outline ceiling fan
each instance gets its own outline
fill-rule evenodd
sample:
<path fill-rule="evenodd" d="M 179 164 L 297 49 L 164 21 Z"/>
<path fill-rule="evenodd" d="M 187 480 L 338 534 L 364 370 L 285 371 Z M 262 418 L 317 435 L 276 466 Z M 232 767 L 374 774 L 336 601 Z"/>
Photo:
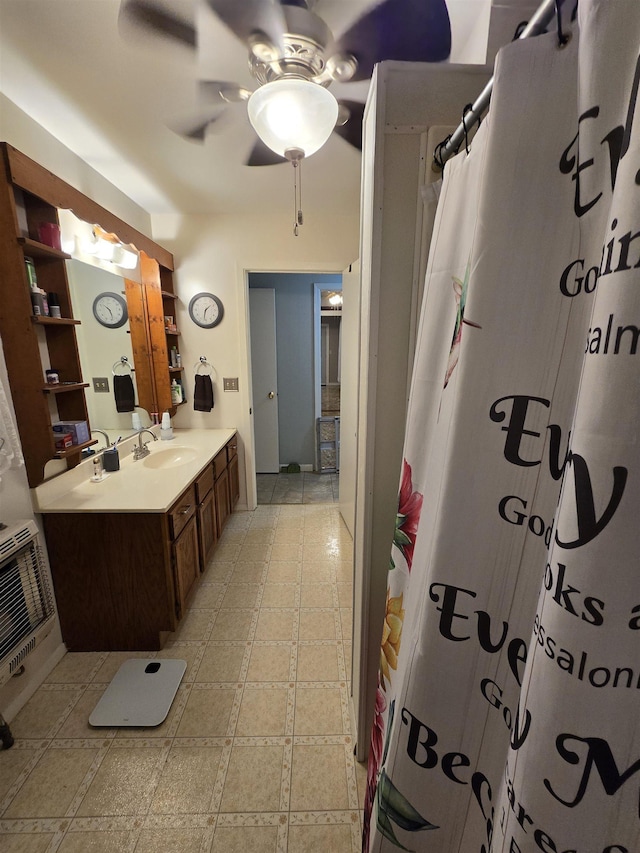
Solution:
<path fill-rule="evenodd" d="M 363 102 L 335 98 L 328 88 L 334 83 L 349 83 L 369 79 L 376 63 L 386 60 L 433 62 L 445 60 L 451 51 L 451 32 L 446 0 L 377 0 L 337 38 L 314 9 L 315 0 L 199 0 L 247 47 L 250 72 L 256 84 L 255 90 L 222 80 L 200 80 L 198 95 L 206 110 L 173 128 L 186 138 L 203 142 L 208 128 L 216 123 L 228 109 L 244 103 L 258 138 L 246 163 L 254 167 L 298 160 L 317 151 L 334 131 L 354 147 L 362 149 Z M 177 14 L 175 6 L 159 0 L 122 0 L 118 22 L 122 34 L 135 36 L 142 31 L 169 39 L 195 51 L 199 48 L 197 24 Z"/>

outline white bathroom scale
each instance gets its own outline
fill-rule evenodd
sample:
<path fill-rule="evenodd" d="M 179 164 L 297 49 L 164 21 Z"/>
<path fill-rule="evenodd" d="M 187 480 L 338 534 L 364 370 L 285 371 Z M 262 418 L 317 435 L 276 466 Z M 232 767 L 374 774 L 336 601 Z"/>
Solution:
<path fill-rule="evenodd" d="M 153 659 L 131 659 L 123 663 L 91 714 L 89 720 L 90 725 L 98 727 L 156 727 L 165 720 L 187 667 L 186 660 Z"/>

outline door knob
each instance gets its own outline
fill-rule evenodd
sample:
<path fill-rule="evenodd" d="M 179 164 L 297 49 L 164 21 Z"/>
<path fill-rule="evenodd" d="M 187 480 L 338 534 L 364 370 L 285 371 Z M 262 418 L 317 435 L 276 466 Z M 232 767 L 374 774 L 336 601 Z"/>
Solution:
<path fill-rule="evenodd" d="M 268 394 L 268 398 L 271 399 L 272 399 L 275 397 L 275 393 L 274 391 L 270 391 Z"/>

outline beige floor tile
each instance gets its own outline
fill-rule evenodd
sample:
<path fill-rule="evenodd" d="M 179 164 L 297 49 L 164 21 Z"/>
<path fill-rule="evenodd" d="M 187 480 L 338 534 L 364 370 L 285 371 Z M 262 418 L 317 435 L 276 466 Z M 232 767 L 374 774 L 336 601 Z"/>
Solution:
<path fill-rule="evenodd" d="M 260 853 L 275 853 L 277 846 L 277 827 L 273 826 L 229 827 L 218 826 L 215 833 L 211 853 Z M 325 853 L 329 853 L 328 849 Z"/>
<path fill-rule="evenodd" d="M 342 633 L 343 638 L 349 640 L 352 638 L 352 632 L 353 628 L 352 623 L 352 612 L 351 608 L 340 608 L 340 617 Z"/>
<path fill-rule="evenodd" d="M 102 762 L 77 812 L 77 817 L 143 814 L 147 808 L 151 781 L 162 755 L 162 748 L 116 748 L 112 747 Z"/>
<path fill-rule="evenodd" d="M 146 829 L 141 832 L 135 848 L 135 853 L 201 853 L 203 838 L 206 830 L 199 828 L 187 828 L 173 829 L 165 828 L 161 830 L 153 829 Z"/>
<path fill-rule="evenodd" d="M 230 581 L 232 583 L 261 583 L 267 563 L 264 561 L 253 562 L 249 561 L 239 561 L 235 566 Z"/>
<path fill-rule="evenodd" d="M 296 692 L 294 735 L 305 735 L 343 734 L 343 725 L 341 695 L 340 688 L 301 688 L 297 687 Z"/>
<path fill-rule="evenodd" d="M 292 561 L 300 560 L 302 551 L 300 544 L 284 543 L 274 543 L 271 550 L 271 560 Z"/>
<path fill-rule="evenodd" d="M 235 561 L 230 561 L 226 562 L 213 559 L 209 563 L 201 577 L 203 582 L 210 583 L 222 583 L 227 582 L 235 566 Z"/>
<path fill-rule="evenodd" d="M 227 610 L 218 612 L 210 637 L 211 640 L 220 641 L 238 641 L 247 640 L 254 614 L 253 610 Z"/>
<path fill-rule="evenodd" d="M 302 558 L 304 562 L 311 561 L 318 561 L 335 560 L 339 558 L 339 552 L 336 540 L 332 539 L 323 544 L 319 543 L 305 543 L 303 546 Z"/>
<path fill-rule="evenodd" d="M 269 559 L 272 546 L 266 543 L 258 543 L 254 544 L 247 544 L 242 546 L 237 559 L 240 561 L 261 562 L 266 561 Z"/>
<path fill-rule="evenodd" d="M 335 640 L 336 636 L 335 615 L 333 611 L 321 611 L 305 609 L 300 611 L 299 624 L 299 640 Z"/>
<path fill-rule="evenodd" d="M 243 545 L 244 544 L 271 544 L 274 539 L 274 532 L 272 528 L 268 527 L 260 527 L 258 528 L 253 528 L 246 531 Z"/>
<path fill-rule="evenodd" d="M 217 546 L 213 558 L 213 562 L 217 563 L 234 562 L 238 559 L 243 545 L 232 543 L 227 544 L 222 541 Z"/>
<path fill-rule="evenodd" d="M 337 647 L 333 645 L 300 645 L 298 649 L 297 670 L 297 681 L 339 681 L 339 675 L 337 653 Z"/>
<path fill-rule="evenodd" d="M 2 847 L 3 853 L 45 853 L 54 837 L 53 833 L 11 833 L 2 835 Z"/>
<path fill-rule="evenodd" d="M 283 736 L 285 732 L 288 690 L 284 688 L 254 688 L 246 687 L 244 693 L 240 709 L 235 735 L 239 737 L 268 736 Z"/>
<path fill-rule="evenodd" d="M 222 609 L 226 609 L 251 608 L 255 606 L 260 588 L 258 584 L 250 584 L 246 583 L 240 584 L 234 583 L 230 583 L 220 605 Z"/>
<path fill-rule="evenodd" d="M 89 653 L 67 653 L 48 676 L 45 683 L 86 683 L 91 681 L 93 672 L 98 669 L 105 655 L 104 653 L 96 652 Z"/>
<path fill-rule="evenodd" d="M 187 614 L 172 637 L 172 642 L 200 642 L 204 640 L 208 632 L 213 616 L 212 612 L 208 610 L 191 610 Z"/>
<path fill-rule="evenodd" d="M 352 642 L 343 642 L 344 659 L 346 671 L 347 679 L 350 680 L 352 673 Z"/>
<path fill-rule="evenodd" d="M 261 601 L 261 607 L 272 608 L 291 608 L 295 606 L 296 592 L 297 588 L 297 584 L 281 584 L 265 583 Z"/>
<path fill-rule="evenodd" d="M 191 692 L 178 727 L 177 737 L 224 737 L 227 733 L 228 726 L 236 691 L 228 688 L 199 688 L 195 687 Z"/>
<path fill-rule="evenodd" d="M 293 756 L 290 805 L 291 811 L 319 811 L 348 809 L 348 800 L 345 751 L 342 745 L 297 745 L 293 746 Z"/>
<path fill-rule="evenodd" d="M 312 560 L 307 561 L 303 561 L 301 579 L 303 585 L 306 584 L 332 583 L 334 580 L 334 571 L 330 563 L 326 561 Z"/>
<path fill-rule="evenodd" d="M 98 753 L 98 749 L 48 749 L 32 771 L 3 815 L 4 818 L 47 818 L 64 816 Z"/>
<path fill-rule="evenodd" d="M 96 728 L 89 725 L 89 718 L 91 714 L 107 688 L 87 690 L 80 698 L 56 735 L 59 738 L 94 738 L 103 739 L 111 730 L 100 727 Z"/>
<path fill-rule="evenodd" d="M 353 604 L 353 583 L 337 583 L 338 598 L 339 606 L 342 608 L 352 608 Z"/>
<path fill-rule="evenodd" d="M 296 561 L 271 561 L 269 564 L 268 574 L 266 579 L 267 583 L 297 583 L 301 565 Z"/>
<path fill-rule="evenodd" d="M 249 747 L 233 747 L 226 776 L 220 812 L 243 812 L 278 811 L 280 806 L 280 797 L 283 757 L 283 747 L 278 746 Z"/>
<path fill-rule="evenodd" d="M 311 607 L 333 607 L 333 600 L 332 585 L 329 583 L 305 583 L 301 589 L 301 598 L 300 603 L 302 608 Z"/>
<path fill-rule="evenodd" d="M 210 811 L 222 749 L 218 747 L 178 747 L 174 746 L 171 750 L 162 771 L 150 808 L 151 814 L 165 814 L 170 815 L 204 813 Z"/>
<path fill-rule="evenodd" d="M 291 529 L 302 531 L 304 526 L 304 518 L 302 514 L 292 515 L 283 515 L 281 514 L 277 521 L 276 528 L 275 527 L 276 533 L 284 529 L 292 530 Z"/>
<path fill-rule="evenodd" d="M 291 645 L 273 645 L 269 646 L 253 646 L 247 674 L 247 682 L 257 681 L 264 682 L 284 682 L 289 680 L 291 653 Z"/>
<path fill-rule="evenodd" d="M 242 664 L 246 649 L 246 644 L 234 646 L 220 646 L 208 645 L 201 662 L 195 680 L 200 683 L 205 682 L 211 683 L 228 682 L 235 682 L 239 679 Z"/>
<path fill-rule="evenodd" d="M 351 853 L 352 849 L 351 836 L 351 829 L 349 825 L 343 824 L 339 825 L 319 826 L 290 826 L 288 838 L 288 853 Z"/>
<path fill-rule="evenodd" d="M 364 803 L 367 784 L 367 772 L 368 774 L 367 762 L 354 761 L 359 805 L 361 811 L 364 807 Z"/>
<path fill-rule="evenodd" d="M 282 640 L 287 641 L 295 639 L 294 635 L 295 619 L 296 614 L 295 610 L 282 608 L 271 610 L 261 610 L 258 619 L 255 637 L 256 640 L 267 641 L 273 641 Z"/>
<path fill-rule="evenodd" d="M 83 688 L 75 687 L 70 687 L 59 690 L 38 690 L 17 715 L 11 724 L 13 739 L 42 738 L 51 733 L 52 729 L 81 694 Z"/>
<path fill-rule="evenodd" d="M 354 573 L 354 569 L 352 561 L 339 560 L 336 564 L 335 568 L 336 576 L 336 581 L 339 583 L 353 583 Z"/>
<path fill-rule="evenodd" d="M 3 750 L 0 759 L 0 802 L 2 802 L 7 793 L 14 783 L 18 778 L 25 768 L 38 752 L 37 748 L 28 748 L 24 749 L 19 749 Z"/>
<path fill-rule="evenodd" d="M 276 544 L 287 544 L 298 545 L 302 544 L 302 528 L 297 526 L 279 526 L 275 529 L 273 542 Z"/>
<path fill-rule="evenodd" d="M 58 849 L 58 853 L 126 853 L 130 848 L 130 841 L 131 833 L 127 831 L 73 831 L 67 833 Z"/>
<path fill-rule="evenodd" d="M 223 594 L 224 588 L 224 584 L 203 582 L 198 588 L 191 604 L 191 607 L 197 609 L 213 609 L 219 606 Z"/>

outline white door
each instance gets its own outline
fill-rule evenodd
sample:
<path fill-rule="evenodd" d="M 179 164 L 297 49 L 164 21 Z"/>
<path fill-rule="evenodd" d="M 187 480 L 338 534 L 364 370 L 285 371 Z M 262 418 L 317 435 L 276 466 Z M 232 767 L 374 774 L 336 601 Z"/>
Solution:
<path fill-rule="evenodd" d="M 279 443 L 278 420 L 275 289 L 249 288 L 252 384 L 256 473 L 279 473 Z"/>

